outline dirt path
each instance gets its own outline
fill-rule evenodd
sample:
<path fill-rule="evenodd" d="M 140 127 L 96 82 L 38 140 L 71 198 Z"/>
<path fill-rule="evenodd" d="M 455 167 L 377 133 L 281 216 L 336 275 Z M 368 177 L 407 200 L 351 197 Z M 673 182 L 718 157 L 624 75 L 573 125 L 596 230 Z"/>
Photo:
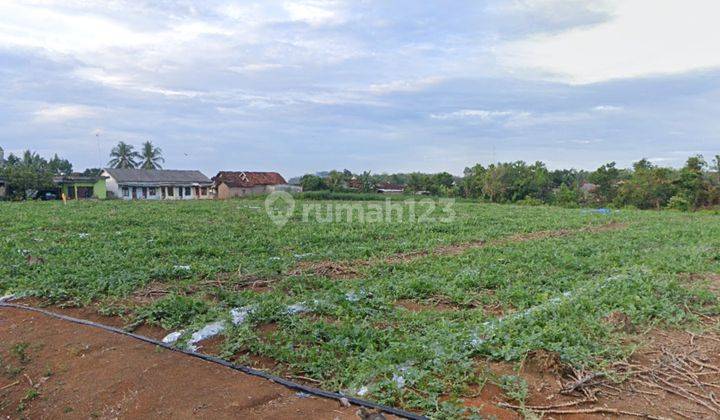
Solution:
<path fill-rule="evenodd" d="M 94 328 L 70 323 L 35 313 L 0 307 L 0 416 L 11 418 L 133 418 L 165 417 L 172 418 L 256 418 L 279 419 L 301 418 L 318 419 L 356 419 L 357 407 L 342 408 L 338 402 L 299 394 L 280 385 L 207 362 Z"/>

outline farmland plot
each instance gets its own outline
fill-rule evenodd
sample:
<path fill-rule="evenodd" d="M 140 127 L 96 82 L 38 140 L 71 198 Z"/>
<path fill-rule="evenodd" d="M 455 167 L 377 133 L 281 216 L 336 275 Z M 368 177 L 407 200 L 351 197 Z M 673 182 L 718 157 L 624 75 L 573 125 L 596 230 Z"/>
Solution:
<path fill-rule="evenodd" d="M 177 346 L 191 346 L 322 386 L 438 417 L 471 416 L 478 396 L 488 385 L 496 386 L 520 413 L 531 392 L 521 371 L 527 361 L 542 353 L 574 372 L 606 372 L 633 354 L 641 336 L 652 328 L 715 329 L 717 277 L 720 272 L 720 218 L 714 214 L 624 211 L 603 214 L 573 209 L 456 203 L 454 221 L 442 221 L 439 207 L 430 222 L 388 220 L 377 223 L 339 218 L 328 223 L 312 218 L 306 222 L 299 206 L 285 226 L 277 226 L 267 217 L 262 200 L 158 203 L 147 202 L 27 203 L 0 203 L 0 294 L 11 293 L 45 304 L 81 306 L 121 317 L 129 329 L 147 323 L 177 333 Z M 206 343 L 192 336 L 209 325 L 221 325 L 220 338 Z M 627 328 L 617 328 L 620 318 Z"/>

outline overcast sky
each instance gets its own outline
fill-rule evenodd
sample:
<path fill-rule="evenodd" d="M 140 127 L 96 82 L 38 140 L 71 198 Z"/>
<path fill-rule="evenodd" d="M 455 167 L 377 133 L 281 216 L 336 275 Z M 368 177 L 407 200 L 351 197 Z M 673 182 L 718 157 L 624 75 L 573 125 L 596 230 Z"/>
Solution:
<path fill-rule="evenodd" d="M 73 162 L 76 169 L 105 165 L 112 145 L 121 140 L 137 145 L 149 139 L 164 150 L 168 168 L 199 169 L 211 176 L 219 170 L 277 170 L 287 176 L 335 168 L 357 171 L 447 171 L 460 175 L 464 167 L 499 160 L 542 160 L 552 167 L 594 168 L 614 159 L 621 167 L 646 156 L 658 164 L 678 166 L 691 154 L 715 155 L 720 152 L 720 3 L 716 0 L 503 0 L 491 1 L 345 0 L 259 1 L 202 0 L 1 0 L 0 5 L 0 144 L 8 153 L 30 148 L 48 156 L 56 151 Z"/>

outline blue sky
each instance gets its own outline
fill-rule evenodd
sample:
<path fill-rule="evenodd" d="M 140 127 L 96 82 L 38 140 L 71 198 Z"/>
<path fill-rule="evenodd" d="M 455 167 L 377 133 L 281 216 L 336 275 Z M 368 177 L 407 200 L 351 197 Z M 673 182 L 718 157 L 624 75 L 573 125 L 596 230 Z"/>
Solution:
<path fill-rule="evenodd" d="M 543 160 L 550 167 L 593 168 L 612 160 L 625 167 L 644 156 L 661 165 L 678 166 L 691 154 L 702 153 L 708 158 L 720 152 L 720 4 L 714 0 L 625 0 L 619 1 L 537 0 L 473 1 L 362 0 L 237 1 L 221 0 L 3 0 L 0 4 L 0 144 L 8 153 L 30 148 L 46 156 L 56 152 L 72 160 L 77 170 L 107 163 L 110 148 L 120 140 L 138 145 L 148 139 L 164 149 L 168 168 L 200 169 L 210 175 L 220 170 L 278 170 L 287 176 L 334 168 L 380 172 L 411 171 L 462 173 L 464 167 L 496 160 Z"/>

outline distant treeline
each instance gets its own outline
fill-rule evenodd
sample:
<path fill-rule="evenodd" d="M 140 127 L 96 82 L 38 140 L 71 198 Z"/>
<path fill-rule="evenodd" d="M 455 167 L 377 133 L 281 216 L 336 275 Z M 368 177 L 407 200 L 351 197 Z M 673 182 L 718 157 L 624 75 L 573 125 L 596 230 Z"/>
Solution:
<path fill-rule="evenodd" d="M 492 164 L 486 167 L 479 164 L 470 168 L 466 168 L 462 177 L 457 177 L 445 172 L 434 174 L 417 173 L 375 174 L 368 172 L 354 174 L 349 171 L 332 171 L 318 175 L 304 175 L 299 181 L 305 191 L 362 192 L 374 192 L 379 184 L 387 183 L 402 185 L 407 193 L 425 192 L 438 196 L 461 197 L 499 203 L 550 204 L 568 207 L 592 206 L 633 207 L 644 209 L 671 208 L 681 210 L 686 210 L 710 207 L 720 205 L 720 154 L 709 163 L 700 155 L 689 158 L 681 169 L 658 166 L 643 158 L 628 169 L 617 168 L 614 162 L 606 164 L 594 171 L 569 169 L 549 170 L 542 161 L 531 164 L 521 161 Z"/>

